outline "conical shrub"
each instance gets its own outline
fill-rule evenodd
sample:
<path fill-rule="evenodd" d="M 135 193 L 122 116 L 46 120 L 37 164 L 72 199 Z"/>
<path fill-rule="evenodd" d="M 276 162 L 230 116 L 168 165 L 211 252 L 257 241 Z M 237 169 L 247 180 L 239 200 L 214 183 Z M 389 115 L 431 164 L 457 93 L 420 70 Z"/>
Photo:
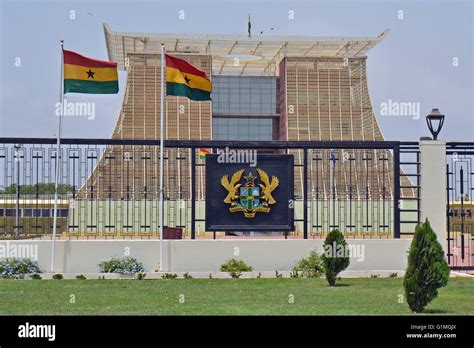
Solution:
<path fill-rule="evenodd" d="M 322 256 L 323 263 L 325 275 L 328 282 L 331 287 L 335 285 L 338 273 L 342 271 L 348 267 L 350 262 L 349 258 L 349 254 L 346 242 L 342 233 L 338 229 L 334 229 L 329 232 L 323 244 L 324 252 Z"/>
<path fill-rule="evenodd" d="M 438 296 L 438 288 L 446 286 L 449 276 L 449 267 L 446 261 L 443 249 L 429 223 L 428 218 L 421 226 L 417 226 L 415 232 L 409 251 L 408 260 L 408 266 L 404 278 L 403 284 L 408 305 L 413 312 L 422 312 L 429 303 Z"/>

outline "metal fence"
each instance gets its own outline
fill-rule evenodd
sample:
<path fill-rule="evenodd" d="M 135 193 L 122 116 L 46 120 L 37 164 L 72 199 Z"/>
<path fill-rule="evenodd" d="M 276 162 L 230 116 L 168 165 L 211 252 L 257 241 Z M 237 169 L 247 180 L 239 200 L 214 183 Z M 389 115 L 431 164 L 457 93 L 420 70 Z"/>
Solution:
<path fill-rule="evenodd" d="M 323 238 L 332 228 L 338 228 L 349 238 L 399 238 L 412 233 L 419 220 L 419 167 L 417 143 L 328 141 L 322 142 L 260 141 L 189 141 L 167 140 L 165 144 L 164 170 L 165 196 L 164 212 L 165 226 L 183 229 L 183 238 Z M 0 138 L 0 238 L 51 238 L 53 219 L 54 182 L 56 166 L 60 166 L 58 221 L 57 225 L 59 238 L 159 238 L 159 140 L 62 139 L 59 160 L 56 151 L 56 139 L 32 138 Z M 286 153 L 294 155 L 295 198 L 295 229 L 288 233 L 252 233 L 206 232 L 204 228 L 205 214 L 205 161 L 199 157 L 199 148 L 207 148 L 210 152 L 223 151 L 253 151 L 269 153 Z"/>
<path fill-rule="evenodd" d="M 446 153 L 447 157 L 446 174 L 447 186 L 446 190 L 447 200 L 447 236 L 448 260 L 450 265 L 453 270 L 474 271 L 474 238 L 473 234 L 474 224 L 474 204 L 473 200 L 474 190 L 474 143 L 458 142 L 447 143 L 447 148 Z"/>

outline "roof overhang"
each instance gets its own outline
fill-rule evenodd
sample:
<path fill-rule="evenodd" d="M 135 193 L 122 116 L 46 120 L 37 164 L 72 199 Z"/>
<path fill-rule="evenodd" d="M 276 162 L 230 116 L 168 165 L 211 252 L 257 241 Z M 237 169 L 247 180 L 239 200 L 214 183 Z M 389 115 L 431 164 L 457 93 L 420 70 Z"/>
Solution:
<path fill-rule="evenodd" d="M 161 50 L 161 43 L 165 44 L 167 52 L 173 54 L 185 53 L 194 54 L 208 54 L 212 56 L 213 66 L 213 74 L 236 75 L 274 75 L 278 73 L 279 62 L 285 57 L 322 57 L 359 58 L 366 57 L 368 51 L 385 38 L 389 31 L 388 29 L 375 37 L 326 37 L 304 36 L 262 36 L 202 35 L 149 33 L 135 33 L 113 32 L 108 25 L 104 23 L 104 29 L 109 60 L 117 62 L 119 69 L 125 70 L 125 57 L 131 53 L 142 53 L 159 54 Z"/>

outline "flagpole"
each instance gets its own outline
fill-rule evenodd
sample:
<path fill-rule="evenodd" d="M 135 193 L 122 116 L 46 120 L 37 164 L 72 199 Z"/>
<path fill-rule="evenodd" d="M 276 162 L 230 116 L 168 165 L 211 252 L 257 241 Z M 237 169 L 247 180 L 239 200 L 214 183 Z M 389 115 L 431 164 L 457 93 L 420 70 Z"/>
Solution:
<path fill-rule="evenodd" d="M 57 229 L 57 221 L 58 199 L 58 184 L 61 164 L 60 155 L 60 143 L 62 128 L 63 105 L 64 97 L 63 86 L 64 82 L 63 78 L 64 70 L 64 54 L 63 50 L 64 44 L 64 40 L 60 40 L 61 50 L 61 62 L 60 85 L 60 113 L 58 116 L 58 129 L 57 136 L 56 159 L 55 184 L 54 201 L 53 224 L 52 246 L 51 257 L 51 272 L 54 272 L 56 239 Z"/>
<path fill-rule="evenodd" d="M 163 244 L 164 222 L 164 192 L 163 188 L 164 184 L 164 177 L 163 179 L 164 171 L 164 95 L 165 91 L 164 87 L 165 81 L 165 47 L 164 43 L 161 43 L 161 73 L 160 114 L 160 191 L 159 211 L 160 217 L 160 271 L 164 272 L 163 261 Z"/>

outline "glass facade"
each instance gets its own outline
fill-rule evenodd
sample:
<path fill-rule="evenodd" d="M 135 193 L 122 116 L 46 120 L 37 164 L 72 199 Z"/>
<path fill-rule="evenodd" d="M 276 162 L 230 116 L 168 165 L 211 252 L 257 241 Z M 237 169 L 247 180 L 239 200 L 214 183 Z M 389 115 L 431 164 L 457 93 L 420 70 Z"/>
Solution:
<path fill-rule="evenodd" d="M 212 100 L 213 128 L 213 140 L 272 140 L 278 132 L 274 130 L 274 125 L 278 127 L 278 121 L 274 123 L 274 119 L 279 116 L 279 107 L 277 103 L 278 85 L 279 79 L 274 76 L 232 76 L 214 75 L 212 78 L 213 85 Z"/>
<path fill-rule="evenodd" d="M 212 109 L 213 115 L 234 115 L 257 116 L 274 116 L 279 114 L 277 100 L 278 79 L 274 76 L 229 76 L 213 75 L 212 80 L 213 85 L 212 100 Z"/>
<path fill-rule="evenodd" d="M 243 141 L 252 140 L 272 140 L 272 133 L 273 129 L 272 126 L 273 120 L 268 118 L 254 117 L 249 118 L 247 117 L 236 117 L 232 118 L 224 117 L 213 117 L 213 140 L 239 140 Z"/>

